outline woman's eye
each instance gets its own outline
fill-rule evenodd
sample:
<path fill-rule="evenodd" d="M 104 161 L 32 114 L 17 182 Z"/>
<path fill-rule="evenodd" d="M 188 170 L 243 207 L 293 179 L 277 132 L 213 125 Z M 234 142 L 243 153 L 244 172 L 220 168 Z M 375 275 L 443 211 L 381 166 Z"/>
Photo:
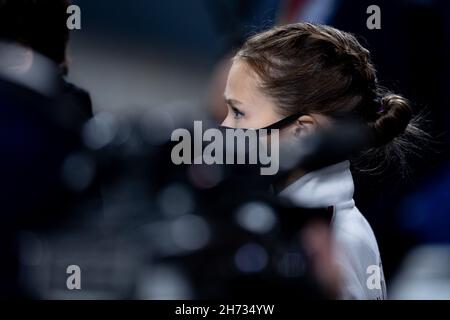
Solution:
<path fill-rule="evenodd" d="M 235 119 L 239 119 L 243 117 L 244 115 L 244 113 L 243 113 L 237 109 L 233 108 L 232 111 Z"/>

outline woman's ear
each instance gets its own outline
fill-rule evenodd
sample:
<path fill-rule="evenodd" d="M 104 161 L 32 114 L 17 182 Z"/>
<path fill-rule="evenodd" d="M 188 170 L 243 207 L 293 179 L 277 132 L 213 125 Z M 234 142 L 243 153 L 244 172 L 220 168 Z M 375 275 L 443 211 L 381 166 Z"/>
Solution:
<path fill-rule="evenodd" d="M 313 133 L 321 128 L 325 128 L 331 124 L 330 120 L 327 116 L 318 114 L 311 114 L 307 115 L 304 115 L 298 118 L 296 122 L 295 129 L 295 136 L 301 136 Z"/>
<path fill-rule="evenodd" d="M 317 129 L 318 124 L 315 118 L 311 115 L 303 115 L 296 120 L 295 127 L 295 135 L 299 137 L 302 136 L 312 133 Z"/>

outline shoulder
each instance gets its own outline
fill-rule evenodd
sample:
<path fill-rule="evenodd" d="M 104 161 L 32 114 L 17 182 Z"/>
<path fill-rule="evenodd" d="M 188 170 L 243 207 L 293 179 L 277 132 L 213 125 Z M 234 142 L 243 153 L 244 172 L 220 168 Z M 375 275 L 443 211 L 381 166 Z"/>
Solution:
<path fill-rule="evenodd" d="M 344 298 L 361 299 L 378 299 L 383 296 L 381 290 L 369 290 L 366 283 L 368 278 L 368 274 L 373 266 L 381 267 L 381 259 L 376 239 L 370 225 L 356 207 L 353 207 L 336 212 L 333 220 L 332 229 L 334 241 L 336 262 L 340 267 L 344 290 L 342 294 Z"/>
<path fill-rule="evenodd" d="M 336 241 L 345 245 L 350 249 L 355 250 L 361 249 L 365 251 L 368 249 L 373 253 L 379 255 L 377 242 L 373 231 L 370 225 L 355 205 L 354 207 L 343 209 L 336 209 L 333 219 L 332 228 L 333 235 Z"/>

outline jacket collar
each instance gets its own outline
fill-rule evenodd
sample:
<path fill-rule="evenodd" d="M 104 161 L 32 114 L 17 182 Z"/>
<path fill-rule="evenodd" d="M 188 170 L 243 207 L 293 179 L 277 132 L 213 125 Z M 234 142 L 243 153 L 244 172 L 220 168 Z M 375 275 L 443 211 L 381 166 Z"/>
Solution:
<path fill-rule="evenodd" d="M 340 207 L 348 204 L 354 206 L 353 196 L 354 192 L 354 185 L 352 175 L 350 171 L 350 161 L 345 161 L 306 174 L 283 190 L 279 195 L 288 199 L 296 205 L 309 208 L 336 206 Z"/>

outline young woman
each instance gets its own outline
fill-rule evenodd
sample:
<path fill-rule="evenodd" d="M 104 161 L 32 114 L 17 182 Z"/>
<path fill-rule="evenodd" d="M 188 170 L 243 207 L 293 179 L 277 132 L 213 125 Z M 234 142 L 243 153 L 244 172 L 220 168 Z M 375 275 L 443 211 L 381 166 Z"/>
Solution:
<path fill-rule="evenodd" d="M 380 150 L 388 145 L 397 143 L 397 136 L 417 130 L 411 123 L 412 111 L 407 101 L 403 97 L 387 92 L 378 85 L 375 69 L 371 61 L 369 51 L 362 47 L 354 36 L 327 26 L 304 23 L 299 23 L 274 28 L 252 37 L 245 43 L 233 60 L 224 96 L 228 106 L 228 114 L 222 125 L 235 128 L 262 128 L 300 113 L 281 132 L 281 136 L 299 136 L 310 133 L 319 128 L 338 120 L 343 115 L 357 116 L 369 125 L 375 139 L 371 150 Z M 354 187 L 349 160 L 319 170 L 298 176 L 280 194 L 305 207 L 334 207 L 332 230 L 334 253 L 340 276 L 340 299 L 385 299 L 386 295 L 381 260 L 377 242 L 371 227 L 355 205 L 353 198 Z"/>

